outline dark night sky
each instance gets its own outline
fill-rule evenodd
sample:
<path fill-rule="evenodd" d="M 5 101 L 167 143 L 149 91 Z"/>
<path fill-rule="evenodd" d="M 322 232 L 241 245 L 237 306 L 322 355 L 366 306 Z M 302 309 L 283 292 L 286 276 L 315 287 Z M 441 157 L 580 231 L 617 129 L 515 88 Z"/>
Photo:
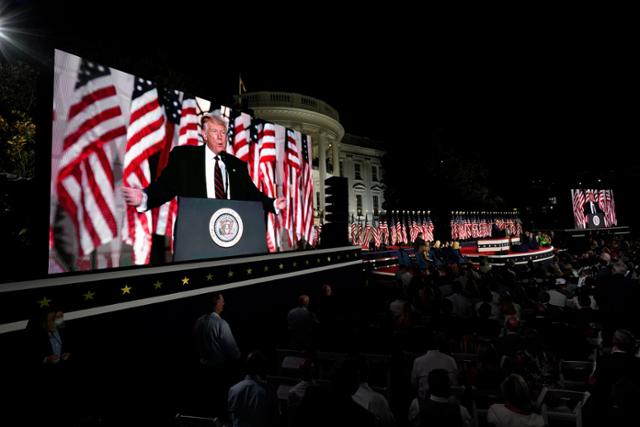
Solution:
<path fill-rule="evenodd" d="M 30 6 L 41 35 L 37 44 L 42 50 L 51 44 L 129 72 L 152 72 L 167 76 L 176 75 L 199 96 L 227 101 L 237 91 L 237 75 L 241 71 L 249 91 L 274 90 L 298 92 L 324 100 L 337 109 L 347 132 L 381 139 L 400 147 L 424 142 L 435 129 L 444 129 L 459 151 L 475 151 L 490 169 L 507 161 L 546 165 L 550 171 L 562 169 L 566 172 L 633 165 L 632 157 L 624 154 L 637 139 L 638 68 L 630 51 L 632 38 L 623 25 L 593 26 L 591 22 L 548 22 L 525 25 L 521 23 L 481 28 L 454 25 L 441 31 L 425 29 L 433 22 L 403 16 L 404 20 L 382 27 L 375 20 L 336 18 L 315 21 L 283 17 L 281 23 L 261 17 L 256 13 L 237 24 L 224 9 L 193 12 L 189 9 L 164 11 L 156 4 L 152 17 L 144 6 L 117 6 L 117 2 L 104 3 L 101 10 L 81 6 L 80 13 L 93 19 L 80 18 L 67 7 L 48 5 L 46 10 L 33 5 L 38 3 L 24 0 L 20 4 Z M 540 167 L 524 167 L 523 173 L 538 174 Z"/>

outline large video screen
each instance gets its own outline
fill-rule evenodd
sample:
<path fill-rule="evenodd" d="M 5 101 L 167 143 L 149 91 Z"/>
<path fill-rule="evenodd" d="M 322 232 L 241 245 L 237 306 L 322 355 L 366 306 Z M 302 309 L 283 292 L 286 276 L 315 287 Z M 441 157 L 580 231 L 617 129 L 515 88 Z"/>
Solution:
<path fill-rule="evenodd" d="M 294 249 L 301 245 L 314 246 L 318 239 L 314 219 L 312 166 L 310 156 L 313 151 L 309 137 L 297 131 L 252 117 L 244 112 L 187 94 L 175 88 L 161 87 L 141 76 L 136 76 L 56 49 L 54 79 L 49 257 L 49 274 L 171 262 L 178 205 L 175 198 L 156 208 L 145 211 L 127 204 L 123 196 L 123 187 L 144 189 L 168 173 L 172 149 L 183 146 L 202 147 L 191 152 L 202 152 L 202 161 L 193 161 L 183 178 L 171 174 L 172 179 L 190 179 L 194 176 L 204 176 L 206 143 L 202 125 L 203 116 L 220 116 L 226 126 L 226 152 L 245 162 L 250 180 L 265 195 L 274 199 L 284 197 L 285 207 L 267 215 L 265 240 L 269 253 Z M 189 197 L 211 197 L 208 191 L 189 190 Z M 193 184 L 199 188 L 208 189 L 209 182 Z M 225 193 L 224 198 L 232 198 L 233 191 Z"/>
<path fill-rule="evenodd" d="M 617 226 L 617 219 L 615 209 L 614 192 L 610 189 L 573 189 L 571 190 L 575 227 L 579 229 L 594 228 L 605 228 Z"/>

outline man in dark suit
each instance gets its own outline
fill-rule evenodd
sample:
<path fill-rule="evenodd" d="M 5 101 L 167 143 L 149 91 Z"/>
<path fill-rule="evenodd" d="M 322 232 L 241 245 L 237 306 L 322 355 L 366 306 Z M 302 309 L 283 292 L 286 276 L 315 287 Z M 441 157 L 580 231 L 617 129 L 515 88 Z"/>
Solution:
<path fill-rule="evenodd" d="M 157 207 L 177 196 L 207 198 L 217 198 L 238 200 L 261 201 L 266 212 L 275 212 L 286 207 L 285 197 L 271 199 L 258 190 L 249 177 L 246 164 L 242 161 L 226 152 L 227 140 L 227 129 L 225 121 L 218 115 L 205 115 L 202 120 L 202 134 L 205 142 L 204 146 L 177 146 L 171 151 L 168 164 L 159 178 L 145 189 L 122 187 L 125 202 L 129 205 L 137 207 L 137 211 L 143 211 Z"/>
<path fill-rule="evenodd" d="M 592 201 L 588 201 L 584 203 L 584 214 L 588 215 L 589 214 L 602 214 L 603 212 L 598 203 Z"/>

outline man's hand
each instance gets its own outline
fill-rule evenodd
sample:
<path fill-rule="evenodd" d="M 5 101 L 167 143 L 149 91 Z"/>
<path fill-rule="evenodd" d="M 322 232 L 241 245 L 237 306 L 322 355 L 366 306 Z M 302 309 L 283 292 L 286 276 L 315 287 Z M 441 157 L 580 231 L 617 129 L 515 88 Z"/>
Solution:
<path fill-rule="evenodd" d="M 143 198 L 143 191 L 138 188 L 132 188 L 124 186 L 123 185 L 122 190 L 123 194 L 126 204 L 135 207 L 139 206 L 142 202 Z"/>
<path fill-rule="evenodd" d="M 275 202 L 275 206 L 277 209 L 281 211 L 285 209 L 286 207 L 286 198 L 284 197 L 279 197 L 281 198 L 277 198 Z"/>

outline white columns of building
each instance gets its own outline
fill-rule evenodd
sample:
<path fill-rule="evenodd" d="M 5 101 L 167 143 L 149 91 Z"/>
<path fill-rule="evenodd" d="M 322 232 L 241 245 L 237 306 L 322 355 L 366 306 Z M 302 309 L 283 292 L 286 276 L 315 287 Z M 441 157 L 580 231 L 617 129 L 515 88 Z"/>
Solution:
<path fill-rule="evenodd" d="M 337 141 L 334 139 L 332 139 L 332 156 L 333 172 L 332 172 L 334 176 L 341 176 L 339 157 L 339 149 Z"/>
<path fill-rule="evenodd" d="M 325 207 L 325 187 L 324 183 L 327 175 L 326 170 L 326 152 L 328 144 L 328 139 L 326 133 L 322 132 L 319 135 L 319 151 L 318 149 L 319 157 L 319 181 L 320 205 L 321 215 L 325 214 L 324 213 Z"/>

